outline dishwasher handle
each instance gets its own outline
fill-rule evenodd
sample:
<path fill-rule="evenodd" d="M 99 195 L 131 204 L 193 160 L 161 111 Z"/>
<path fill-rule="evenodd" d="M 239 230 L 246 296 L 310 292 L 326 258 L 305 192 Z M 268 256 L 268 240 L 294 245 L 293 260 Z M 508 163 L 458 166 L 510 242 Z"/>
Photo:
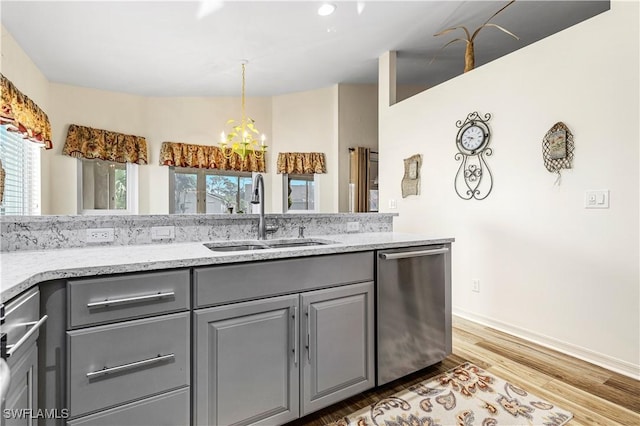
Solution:
<path fill-rule="evenodd" d="M 407 258 L 427 256 L 443 254 L 449 252 L 449 248 L 445 247 L 435 249 L 414 251 L 401 252 L 387 253 L 380 253 L 380 257 L 385 260 L 390 260 Z"/>

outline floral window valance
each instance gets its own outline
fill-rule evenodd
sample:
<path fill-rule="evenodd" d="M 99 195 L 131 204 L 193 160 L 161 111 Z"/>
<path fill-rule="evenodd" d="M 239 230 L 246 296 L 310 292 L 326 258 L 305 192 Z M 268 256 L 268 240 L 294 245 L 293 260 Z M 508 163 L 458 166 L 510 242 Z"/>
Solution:
<path fill-rule="evenodd" d="M 6 125 L 8 130 L 21 133 L 24 138 L 34 142 L 43 144 L 46 149 L 51 149 L 53 146 L 51 140 L 51 126 L 47 115 L 32 100 L 17 89 L 4 75 L 0 74 L 1 84 L 1 101 L 0 124 Z"/>
<path fill-rule="evenodd" d="M 98 159 L 120 163 L 125 163 L 148 164 L 147 142 L 144 137 L 123 134 L 105 130 L 71 124 L 69 127 L 65 144 L 63 148 L 63 154 L 77 158 Z"/>
<path fill-rule="evenodd" d="M 277 161 L 277 173 L 300 174 L 305 174 L 326 173 L 325 153 L 312 152 L 308 153 L 292 152 L 290 153 L 279 153 Z"/>
<path fill-rule="evenodd" d="M 188 167 L 240 171 L 262 172 L 266 171 L 264 159 L 257 159 L 251 155 L 246 156 L 244 160 L 238 155 L 234 153 L 230 159 L 225 158 L 221 149 L 217 146 L 199 145 L 183 143 L 169 142 L 163 142 L 161 147 L 160 158 L 160 164 L 168 166 Z"/>

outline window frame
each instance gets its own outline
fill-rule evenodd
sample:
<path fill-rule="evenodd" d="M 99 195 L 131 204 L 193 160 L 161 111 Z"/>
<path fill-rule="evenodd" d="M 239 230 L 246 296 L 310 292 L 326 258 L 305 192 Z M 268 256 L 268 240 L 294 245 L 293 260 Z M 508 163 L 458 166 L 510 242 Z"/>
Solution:
<path fill-rule="evenodd" d="M 7 126 L 2 126 L 2 133 L 6 135 L 7 143 L 22 143 L 20 149 L 21 165 L 18 171 L 20 176 L 18 179 L 22 185 L 22 194 L 19 208 L 21 213 L 6 213 L 6 202 L 8 194 L 8 183 L 14 170 L 10 167 L 12 163 L 8 158 L 4 158 L 3 167 L 6 173 L 5 177 L 4 200 L 0 206 L 0 216 L 15 215 L 40 215 L 42 211 L 42 188 L 41 169 L 42 165 L 41 154 L 42 146 L 22 137 L 21 133 L 8 131 Z M 30 168 L 31 172 L 30 176 L 25 181 L 25 168 Z"/>
<path fill-rule="evenodd" d="M 291 174 L 293 176 L 313 176 L 313 178 L 309 181 L 313 182 L 314 192 L 314 209 L 305 210 L 295 209 L 289 209 L 288 204 L 288 198 L 289 178 L 290 174 L 287 173 L 283 173 L 282 185 L 282 207 L 284 213 L 293 213 L 291 214 L 300 213 L 302 214 L 307 213 L 315 213 L 319 212 L 320 203 L 319 178 L 319 174 L 316 173 L 312 174 Z"/>
<path fill-rule="evenodd" d="M 185 167 L 169 166 L 169 188 L 168 192 L 169 200 L 169 214 L 224 214 L 222 213 L 206 213 L 206 197 L 201 196 L 206 193 L 206 176 L 211 175 L 232 176 L 250 178 L 253 184 L 256 172 L 215 169 L 199 168 Z M 185 174 L 196 174 L 196 213 L 176 213 L 175 196 L 175 172 Z M 240 188 L 238 187 L 234 209 L 234 213 L 237 213 L 240 194 Z M 249 211 L 242 212 L 251 214 L 253 210 L 252 206 L 249 206 Z"/>
<path fill-rule="evenodd" d="M 110 161 L 98 159 L 91 159 L 79 158 L 77 162 L 77 211 L 79 215 L 133 215 L 138 214 L 139 203 L 138 202 L 138 164 L 126 162 L 126 166 L 127 194 L 126 201 L 127 205 L 127 209 L 85 209 L 83 205 L 83 161 L 100 161 L 108 163 L 114 163 Z"/>

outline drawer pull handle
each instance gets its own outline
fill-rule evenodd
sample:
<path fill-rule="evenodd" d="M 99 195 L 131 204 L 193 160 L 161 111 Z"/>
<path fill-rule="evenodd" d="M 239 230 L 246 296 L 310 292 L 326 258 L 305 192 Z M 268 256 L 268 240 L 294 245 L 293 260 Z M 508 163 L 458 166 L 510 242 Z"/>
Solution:
<path fill-rule="evenodd" d="M 27 326 L 32 326 L 15 344 L 6 346 L 7 350 L 6 357 L 8 358 L 22 346 L 46 321 L 49 316 L 45 315 L 36 322 L 31 322 L 23 324 Z"/>
<path fill-rule="evenodd" d="M 121 372 L 137 368 L 167 361 L 175 359 L 175 355 L 174 353 L 166 355 L 159 355 L 155 357 L 122 365 L 108 368 L 106 367 L 101 370 L 90 372 L 86 374 L 87 378 L 90 379 L 107 375 Z"/>
<path fill-rule="evenodd" d="M 442 254 L 446 253 L 450 250 L 447 247 L 443 248 L 429 250 L 417 251 L 404 252 L 394 253 L 381 253 L 380 256 L 383 259 L 388 260 L 408 258 Z"/>
<path fill-rule="evenodd" d="M 87 304 L 87 308 L 99 308 L 125 304 L 141 302 L 150 300 L 157 299 L 167 298 L 175 296 L 175 292 L 167 292 L 161 293 L 160 293 L 117 299 L 113 299 L 111 300 L 107 299 L 103 301 L 93 302 Z"/>
<path fill-rule="evenodd" d="M 298 326 L 297 309 L 298 309 L 295 305 L 293 308 L 294 336 L 293 340 L 294 340 L 293 354 L 294 356 L 294 365 L 297 366 L 298 362 L 298 337 L 299 333 Z"/>

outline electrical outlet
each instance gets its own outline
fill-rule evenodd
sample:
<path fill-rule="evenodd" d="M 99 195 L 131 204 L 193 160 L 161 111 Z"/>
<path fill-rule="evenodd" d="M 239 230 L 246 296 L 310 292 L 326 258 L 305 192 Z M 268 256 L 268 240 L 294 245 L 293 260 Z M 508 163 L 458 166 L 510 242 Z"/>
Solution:
<path fill-rule="evenodd" d="M 107 242 L 114 242 L 114 228 L 96 228 L 94 229 L 87 229 L 86 234 L 86 243 Z"/>
<path fill-rule="evenodd" d="M 360 228 L 360 226 L 359 222 L 347 222 L 347 232 L 358 232 Z"/>
<path fill-rule="evenodd" d="M 175 226 L 157 226 L 155 227 L 151 227 L 151 240 L 166 240 L 175 238 Z"/>
<path fill-rule="evenodd" d="M 472 282 L 472 291 L 475 292 L 479 293 L 480 291 L 480 280 L 478 279 L 473 279 Z"/>
<path fill-rule="evenodd" d="M 397 201 L 394 199 L 389 199 L 388 205 L 389 203 L 389 209 L 397 209 Z"/>

